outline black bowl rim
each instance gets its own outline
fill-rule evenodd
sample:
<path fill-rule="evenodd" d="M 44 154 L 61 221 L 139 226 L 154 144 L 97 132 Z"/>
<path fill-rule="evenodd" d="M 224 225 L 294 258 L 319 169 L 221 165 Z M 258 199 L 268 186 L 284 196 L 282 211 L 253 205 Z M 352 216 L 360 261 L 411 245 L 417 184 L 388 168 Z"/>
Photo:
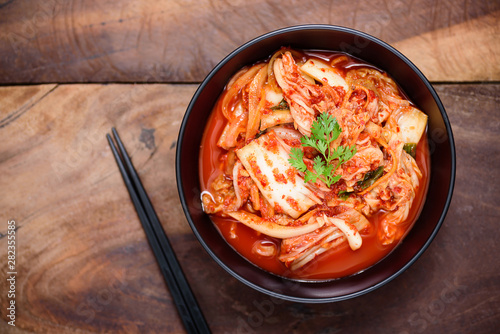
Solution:
<path fill-rule="evenodd" d="M 456 155 L 454 139 L 450 122 L 441 100 L 428 80 L 424 75 L 406 56 L 390 45 L 379 39 L 361 31 L 341 26 L 321 24 L 306 24 L 286 27 L 271 31 L 254 38 L 237 48 L 225 57 L 212 69 L 199 86 L 192 98 L 187 108 L 180 127 L 176 150 L 176 160 L 175 164 L 177 188 L 182 207 L 191 229 L 206 252 L 227 272 L 241 282 L 254 289 L 270 296 L 294 302 L 311 303 L 324 303 L 341 301 L 357 297 L 373 291 L 390 282 L 409 268 L 428 248 L 437 234 L 443 223 L 450 205 L 454 189 L 456 169 Z M 264 288 L 249 281 L 234 271 L 221 260 L 217 256 L 207 245 L 199 233 L 190 215 L 185 198 L 184 190 L 181 183 L 180 164 L 180 154 L 186 126 L 194 104 L 205 87 L 216 73 L 231 59 L 245 49 L 270 37 L 281 34 L 299 30 L 333 30 L 352 34 L 371 41 L 387 49 L 398 57 L 416 73 L 428 89 L 436 103 L 441 114 L 449 138 L 451 163 L 451 173 L 446 200 L 438 221 L 428 239 L 416 254 L 401 268 L 386 278 L 375 284 L 359 291 L 340 296 L 320 298 L 309 298 L 289 296 Z M 315 282 L 301 281 L 301 283 L 317 284 Z"/>

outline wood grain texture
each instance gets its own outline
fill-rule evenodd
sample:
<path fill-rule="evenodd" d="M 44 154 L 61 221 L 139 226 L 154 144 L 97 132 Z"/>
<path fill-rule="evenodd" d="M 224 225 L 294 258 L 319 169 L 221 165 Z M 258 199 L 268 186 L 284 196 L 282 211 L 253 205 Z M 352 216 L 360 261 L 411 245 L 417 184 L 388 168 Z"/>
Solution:
<path fill-rule="evenodd" d="M 457 149 L 457 178 L 453 200 L 445 222 L 432 245 L 415 264 L 391 283 L 362 297 L 338 303 L 317 305 L 292 303 L 274 299 L 250 289 L 222 270 L 204 251 L 191 232 L 179 205 L 174 176 L 175 141 L 183 113 L 197 85 L 94 85 L 55 85 L 0 87 L 0 143 L 0 188 L 7 196 L 0 196 L 0 210 L 3 221 L 0 225 L 0 315 L 0 333 L 85 333 L 106 332 L 141 333 L 182 333 L 183 329 L 106 142 L 105 135 L 112 126 L 116 126 L 130 153 L 210 326 L 214 333 L 338 333 L 343 332 L 364 333 L 490 333 L 500 322 L 500 263 L 497 244 L 500 192 L 498 181 L 500 172 L 499 132 L 500 124 L 499 100 L 500 84 L 469 85 L 461 84 L 435 85 L 452 123 Z M 5 298 L 6 219 L 15 219 L 18 227 L 18 275 L 16 301 L 18 309 L 15 329 L 5 323 L 6 302 Z M 32 105 L 21 113 L 16 111 L 26 105 Z"/>
<path fill-rule="evenodd" d="M 433 80 L 444 81 L 498 81 L 500 77 L 500 43 L 498 39 L 500 35 L 500 11 L 450 27 L 440 29 L 396 42 L 393 46 L 408 56 L 423 73 Z"/>
<path fill-rule="evenodd" d="M 374 0 L 336 1 L 318 0 L 312 5 L 306 1 L 262 0 L 252 1 L 183 1 L 161 0 L 146 2 L 138 0 L 106 0 L 102 1 L 82 0 L 49 0 L 41 2 L 30 0 L 2 1 L 0 14 L 0 83 L 96 82 L 199 82 L 228 53 L 247 41 L 264 33 L 275 29 L 298 24 L 315 23 L 339 25 L 361 30 L 401 48 L 404 54 L 421 66 L 424 73 L 433 81 L 500 81 L 498 54 L 500 43 L 498 39 L 500 2 L 489 0 L 472 1 L 446 0 Z"/>
<path fill-rule="evenodd" d="M 2 189 L 11 189 L 12 193 L 0 199 L 3 219 L 15 219 L 18 227 L 18 321 L 24 329 L 32 331 L 54 332 L 80 328 L 96 332 L 104 329 L 140 332 L 143 326 L 153 331 L 157 325 L 163 329 L 182 330 L 153 256 L 145 242 L 144 235 L 107 144 L 105 135 L 114 125 L 119 130 L 140 173 L 153 176 L 143 181 L 169 234 L 187 233 L 188 229 L 178 202 L 173 165 L 177 132 L 186 103 L 192 95 L 196 86 L 151 86 L 145 85 L 105 86 L 99 85 L 77 86 L 59 86 L 20 117 L 2 128 L 1 173 L 0 185 Z M 6 238 L 2 238 L 2 278 L 6 268 Z M 2 88 L 1 101 L 8 101 L 12 88 Z M 32 87 L 17 87 L 19 91 L 32 90 Z M 1 232 L 5 237 L 7 227 L 2 223 Z M 0 291 L 4 291 L 6 280 L 2 279 Z M 163 319 L 154 326 L 154 319 Z"/>

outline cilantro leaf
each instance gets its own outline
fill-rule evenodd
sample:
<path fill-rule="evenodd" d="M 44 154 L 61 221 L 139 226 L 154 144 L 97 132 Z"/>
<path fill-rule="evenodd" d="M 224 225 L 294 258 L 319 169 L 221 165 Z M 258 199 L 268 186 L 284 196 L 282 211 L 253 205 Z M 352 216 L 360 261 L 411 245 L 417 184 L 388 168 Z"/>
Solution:
<path fill-rule="evenodd" d="M 323 175 L 326 169 L 326 167 L 325 163 L 321 158 L 319 155 L 314 158 L 314 163 L 313 168 L 317 175 Z"/>
<path fill-rule="evenodd" d="M 303 161 L 303 153 L 301 149 L 293 147 L 295 148 L 291 148 L 290 155 L 290 159 L 288 160 L 291 165 L 298 170 L 302 172 L 306 172 L 307 171 L 307 167 Z"/>
<path fill-rule="evenodd" d="M 307 171 L 304 175 L 304 181 L 306 182 L 313 181 L 311 182 L 316 182 L 316 181 L 318 177 L 316 174 L 312 173 L 309 171 Z"/>
<path fill-rule="evenodd" d="M 304 136 L 305 137 L 301 137 L 301 140 L 302 146 L 307 147 L 311 147 L 315 148 L 316 147 L 316 143 L 314 139 L 312 137 L 308 137 Z"/>
<path fill-rule="evenodd" d="M 311 129 L 311 136 L 305 136 L 301 137 L 301 142 L 303 147 L 311 147 L 317 150 L 320 154 L 314 158 L 313 170 L 308 170 L 303 160 L 303 152 L 298 148 L 291 148 L 290 157 L 289 161 L 291 165 L 301 172 L 305 173 L 304 178 L 305 182 L 311 181 L 316 182 L 318 178 L 322 180 L 329 187 L 340 180 L 340 175 L 334 175 L 339 166 L 353 157 L 356 152 L 356 145 L 348 146 L 338 146 L 332 150 L 331 145 L 340 135 L 342 130 L 336 119 L 327 113 L 321 113 L 313 123 Z"/>
<path fill-rule="evenodd" d="M 317 147 L 318 151 L 324 155 L 325 154 L 327 149 L 328 149 L 327 143 L 322 141 L 319 141 L 317 144 L 316 149 Z"/>

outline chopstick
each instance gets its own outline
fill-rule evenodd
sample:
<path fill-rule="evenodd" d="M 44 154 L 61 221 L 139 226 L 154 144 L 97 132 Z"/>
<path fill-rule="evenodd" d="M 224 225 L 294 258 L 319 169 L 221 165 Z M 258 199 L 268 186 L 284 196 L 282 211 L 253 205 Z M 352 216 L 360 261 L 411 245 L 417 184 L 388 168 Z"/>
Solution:
<path fill-rule="evenodd" d="M 109 133 L 106 136 L 120 171 L 138 215 L 150 245 L 153 251 L 177 309 L 180 317 L 188 333 L 210 333 L 210 330 L 199 306 L 167 237 L 136 171 L 115 128 L 112 128 L 112 132 L 120 153 L 120 155 Z"/>

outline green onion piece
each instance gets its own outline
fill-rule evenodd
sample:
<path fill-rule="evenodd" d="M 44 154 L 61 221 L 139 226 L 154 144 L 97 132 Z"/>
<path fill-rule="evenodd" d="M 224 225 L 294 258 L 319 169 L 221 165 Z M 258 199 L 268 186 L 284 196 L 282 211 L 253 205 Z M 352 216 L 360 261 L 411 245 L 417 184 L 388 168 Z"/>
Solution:
<path fill-rule="evenodd" d="M 270 108 L 272 110 L 288 110 L 289 108 L 288 104 L 285 99 L 282 99 L 282 100 L 279 104 L 275 106 Z"/>
<path fill-rule="evenodd" d="M 404 143 L 403 149 L 410 155 L 414 158 L 416 157 L 416 150 L 417 144 L 415 143 L 406 143 L 405 145 Z"/>
<path fill-rule="evenodd" d="M 352 193 L 353 192 L 349 192 L 345 190 L 340 190 L 342 191 L 339 191 L 338 195 L 339 199 L 343 200 L 341 201 L 346 201 Z"/>
<path fill-rule="evenodd" d="M 358 182 L 358 185 L 363 189 L 365 189 L 371 186 L 378 179 L 383 175 L 384 168 L 383 166 L 379 166 L 378 168 L 372 171 L 366 173 L 365 176 L 363 180 Z"/>

